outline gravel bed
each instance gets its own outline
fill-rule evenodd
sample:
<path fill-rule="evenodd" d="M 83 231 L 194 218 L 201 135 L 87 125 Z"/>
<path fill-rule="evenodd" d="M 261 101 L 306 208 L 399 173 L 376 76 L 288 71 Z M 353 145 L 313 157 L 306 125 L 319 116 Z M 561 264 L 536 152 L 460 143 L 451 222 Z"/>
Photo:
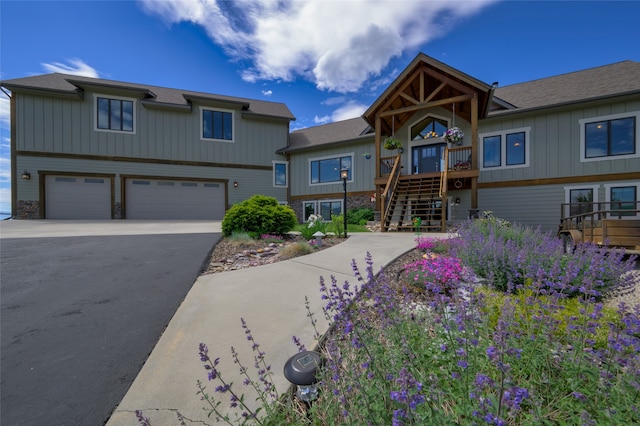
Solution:
<path fill-rule="evenodd" d="M 215 246 L 209 261 L 202 274 L 208 274 L 263 265 L 285 260 L 280 255 L 281 250 L 286 245 L 305 241 L 299 237 L 293 236 L 279 244 L 262 241 L 254 241 L 249 244 L 242 244 L 223 237 Z M 413 249 L 389 264 L 384 269 L 384 273 L 388 280 L 400 289 L 407 282 L 403 278 L 404 266 L 422 259 L 423 253 L 419 250 Z M 633 276 L 635 284 L 631 287 L 607 299 L 604 304 L 616 308 L 621 301 L 630 307 L 640 304 L 640 259 L 636 264 L 636 269 L 630 272 Z M 324 239 L 321 247 L 314 250 L 324 250 L 341 243 L 344 239 L 333 237 Z M 361 269 L 367 265 L 360 265 Z"/>

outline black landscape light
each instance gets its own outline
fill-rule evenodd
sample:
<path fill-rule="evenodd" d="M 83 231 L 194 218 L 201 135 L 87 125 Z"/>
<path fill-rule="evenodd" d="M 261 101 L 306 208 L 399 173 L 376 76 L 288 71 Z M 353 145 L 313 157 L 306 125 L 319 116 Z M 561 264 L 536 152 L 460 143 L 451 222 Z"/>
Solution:
<path fill-rule="evenodd" d="M 322 363 L 322 359 L 319 353 L 314 351 L 303 351 L 289 358 L 284 366 L 284 375 L 288 381 L 297 386 L 296 397 L 303 402 L 309 403 L 318 398 L 318 387 L 316 375 Z"/>
<path fill-rule="evenodd" d="M 347 187 L 346 187 L 348 176 L 349 178 L 349 169 L 341 169 L 340 172 L 340 177 L 343 181 L 344 203 L 343 208 L 344 230 L 344 237 L 347 238 Z"/>

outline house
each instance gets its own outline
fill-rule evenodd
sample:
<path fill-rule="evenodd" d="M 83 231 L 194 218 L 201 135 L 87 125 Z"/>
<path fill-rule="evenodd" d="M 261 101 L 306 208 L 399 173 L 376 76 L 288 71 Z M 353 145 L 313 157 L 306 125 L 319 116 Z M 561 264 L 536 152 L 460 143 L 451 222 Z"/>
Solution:
<path fill-rule="evenodd" d="M 341 185 L 335 170 L 342 167 L 352 167 L 348 182 L 349 206 L 371 205 L 380 213 L 383 229 L 414 229 L 418 217 L 421 231 L 443 231 L 447 221 L 461 220 L 489 209 L 498 217 L 547 230 L 556 230 L 561 219 L 561 204 L 589 200 L 602 203 L 621 202 L 638 210 L 640 189 L 640 63 L 628 61 L 499 88 L 498 83 L 487 84 L 420 53 L 360 118 L 291 132 L 290 146 L 279 151 L 288 156 L 291 174 L 290 201 L 299 213 L 339 211 Z M 443 133 L 455 126 L 465 134 L 461 144 L 447 144 Z M 384 150 L 384 141 L 389 135 L 401 140 L 402 149 Z M 326 161 L 328 180 L 317 177 L 317 168 L 322 173 Z"/>
<path fill-rule="evenodd" d="M 287 162 L 276 150 L 286 144 L 293 115 L 285 104 L 68 75 L 56 73 L 3 81 L 2 86 L 11 91 L 11 111 L 12 215 L 19 218 L 80 219 L 222 219 L 228 206 L 258 193 L 270 196 L 287 203 Z"/>
<path fill-rule="evenodd" d="M 444 231 L 448 222 L 460 220 L 489 209 L 498 217 L 547 230 L 557 230 L 563 202 L 588 201 L 638 206 L 640 190 L 640 63 L 627 61 L 504 87 L 487 83 L 420 53 L 359 118 L 288 132 L 289 124 L 294 118 L 285 105 L 56 74 L 6 81 L 1 84 L 12 91 L 13 206 L 18 217 L 53 217 L 61 208 L 74 217 L 89 210 L 89 202 L 80 202 L 77 193 L 103 179 L 110 202 L 112 218 L 152 217 L 160 211 L 169 210 L 172 217 L 190 218 L 183 196 L 194 203 L 217 200 L 215 217 L 220 217 L 227 206 L 259 192 L 290 204 L 302 222 L 313 212 L 327 219 L 344 211 L 345 197 L 348 207 L 370 207 L 377 212 L 383 229 Z M 69 177 L 85 180 L 64 194 L 61 189 Z M 181 182 L 202 184 L 202 188 L 191 196 Z M 401 147 L 390 146 L 384 142 L 391 137 L 400 141 Z M 449 143 L 445 133 L 454 131 L 460 136 Z M 205 182 L 216 195 L 207 198 Z M 232 123 L 232 135 L 226 135 L 227 122 Z M 173 209 L 159 204 L 169 199 Z M 212 211 L 213 206 L 204 206 L 201 211 Z M 19 179 L 26 172 L 33 179 Z M 150 202 L 151 210 L 141 208 Z"/>

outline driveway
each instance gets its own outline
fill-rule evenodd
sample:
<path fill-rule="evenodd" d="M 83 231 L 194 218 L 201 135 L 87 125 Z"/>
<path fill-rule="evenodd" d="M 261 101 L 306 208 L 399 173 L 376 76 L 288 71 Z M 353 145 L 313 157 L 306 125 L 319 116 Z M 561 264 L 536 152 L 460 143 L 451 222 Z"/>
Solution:
<path fill-rule="evenodd" d="M 1 425 L 103 425 L 125 394 L 175 312 L 195 281 L 212 248 L 220 237 L 220 224 L 209 222 L 146 222 L 124 221 L 92 222 L 48 221 L 4 221 L 0 223 L 1 335 Z"/>

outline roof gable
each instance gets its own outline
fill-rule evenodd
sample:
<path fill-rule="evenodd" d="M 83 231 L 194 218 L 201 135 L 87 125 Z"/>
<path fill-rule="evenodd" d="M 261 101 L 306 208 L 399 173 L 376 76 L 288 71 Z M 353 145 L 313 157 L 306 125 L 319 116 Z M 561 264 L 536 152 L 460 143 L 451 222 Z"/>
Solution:
<path fill-rule="evenodd" d="M 393 82 L 364 114 L 363 116 L 371 126 L 375 127 L 376 117 L 380 118 L 381 132 L 390 136 L 397 128 L 402 127 L 413 115 L 417 110 L 438 106 L 453 111 L 453 105 L 456 105 L 455 113 L 470 122 L 471 111 L 468 99 L 478 96 L 479 116 L 484 117 L 488 109 L 493 87 L 424 54 L 420 53 Z"/>

